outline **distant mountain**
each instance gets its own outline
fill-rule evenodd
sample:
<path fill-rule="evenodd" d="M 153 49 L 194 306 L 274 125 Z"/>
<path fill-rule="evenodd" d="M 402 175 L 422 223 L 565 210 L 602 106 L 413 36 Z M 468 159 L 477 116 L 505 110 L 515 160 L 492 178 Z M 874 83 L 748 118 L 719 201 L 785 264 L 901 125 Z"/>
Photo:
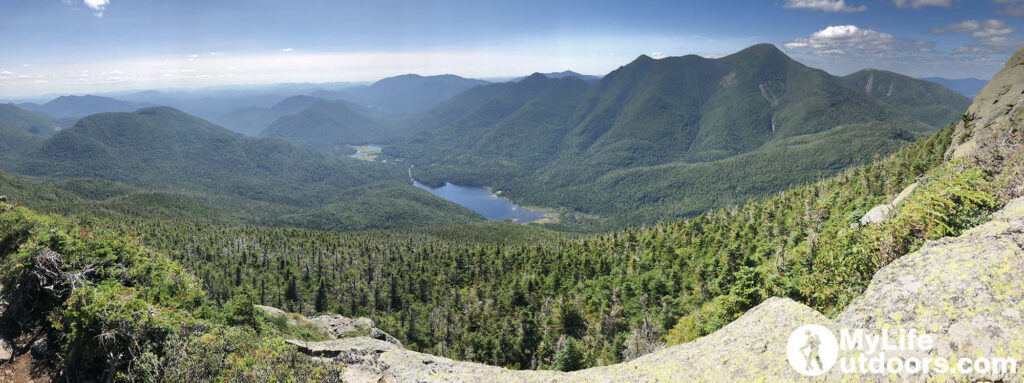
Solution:
<path fill-rule="evenodd" d="M 356 87 L 335 91 L 321 91 L 312 93 L 313 96 L 336 100 L 344 100 L 393 114 L 412 113 L 427 110 L 448 99 L 471 88 L 489 83 L 482 80 L 468 79 L 453 75 L 422 76 L 414 74 L 408 74 L 383 79 L 367 87 Z"/>
<path fill-rule="evenodd" d="M 895 73 L 881 70 L 866 69 L 840 78 L 841 82 L 853 89 L 861 91 L 877 101 L 884 103 L 904 112 L 914 118 L 934 126 L 938 126 L 958 119 L 971 103 L 970 99 L 938 83 L 916 79 Z"/>
<path fill-rule="evenodd" d="M 29 133 L 45 137 L 53 136 L 58 131 L 62 129 L 60 123 L 48 116 L 39 112 L 35 112 L 21 108 L 12 104 L 0 104 L 0 126 L 7 126 L 17 128 L 25 131 Z"/>
<path fill-rule="evenodd" d="M 0 104 L 0 161 L 7 163 L 16 159 L 25 153 L 33 150 L 42 144 L 48 136 L 55 134 L 57 130 L 54 123 L 49 117 L 36 112 L 27 111 L 10 104 Z"/>
<path fill-rule="evenodd" d="M 330 101 L 306 96 L 301 103 L 297 100 L 289 107 L 300 108 L 307 100 L 313 103 L 297 113 L 285 115 L 273 121 L 260 135 L 261 137 L 280 138 L 305 147 L 336 153 L 344 153 L 346 144 L 378 143 L 386 139 L 388 132 L 384 130 L 382 123 L 358 111 L 362 107 L 343 101 Z M 276 108 L 286 110 L 289 105 L 278 104 L 272 111 Z"/>
<path fill-rule="evenodd" d="M 600 80 L 602 78 L 599 76 L 587 75 L 583 75 L 576 72 L 569 70 L 565 70 L 567 71 L 560 72 L 540 73 L 545 76 L 552 79 L 559 79 L 569 77 L 575 77 L 583 80 L 588 83 L 594 83 Z M 510 81 L 516 82 L 520 81 L 530 76 L 522 77 L 516 78 Z"/>
<path fill-rule="evenodd" d="M 974 98 L 989 81 L 975 78 L 954 79 L 950 79 L 938 77 L 930 77 L 928 78 L 922 78 L 921 80 L 931 81 L 942 85 L 950 89 L 960 93 L 969 98 Z"/>
<path fill-rule="evenodd" d="M 287 98 L 269 107 L 250 106 L 233 110 L 226 114 L 217 117 L 211 120 L 231 130 L 253 137 L 257 136 L 276 120 L 282 117 L 298 113 L 308 108 L 312 105 L 326 99 L 310 96 L 300 95 Z"/>
<path fill-rule="evenodd" d="M 656 60 L 643 55 L 591 85 L 572 76 L 556 80 L 538 73 L 520 81 L 476 87 L 411 120 L 423 131 L 398 144 L 385 147 L 385 153 L 415 164 L 416 179 L 429 184 L 453 183 L 490 186 L 529 205 L 573 208 L 637 224 L 685 216 L 800 184 L 893 151 L 901 144 L 933 131 L 963 113 L 965 99 L 928 83 L 888 73 L 876 73 L 879 83 L 886 78 L 895 88 L 893 95 L 871 95 L 855 86 L 860 76 L 840 78 L 796 62 L 773 46 L 760 44 L 717 60 L 694 55 Z M 719 194 L 683 193 L 679 190 L 705 190 L 709 187 Z M 761 169 L 749 174 L 738 169 Z"/>
<path fill-rule="evenodd" d="M 352 229 L 382 228 L 385 222 L 393 226 L 413 226 L 440 222 L 451 223 L 480 221 L 484 218 L 466 209 L 437 199 L 408 185 L 404 168 L 326 155 L 277 140 L 260 140 L 248 138 L 172 108 L 157 107 L 141 109 L 133 113 L 102 113 L 83 118 L 72 128 L 63 130 L 12 161 L 0 164 L 0 170 L 26 175 L 57 179 L 78 178 L 97 178 L 162 192 L 177 193 L 250 222 L 272 224 L 285 215 L 290 216 L 289 224 L 303 227 L 326 228 L 320 218 L 334 209 L 352 209 L 343 203 L 361 193 L 383 193 L 392 188 L 402 189 L 401 193 L 392 193 L 391 214 L 401 214 L 394 209 L 406 211 L 419 219 L 407 221 L 381 221 L 364 216 L 350 224 L 332 223 L 329 228 Z M 359 221 L 376 223 L 362 227 L 354 223 Z M 414 196 L 413 200 L 399 201 L 403 196 Z"/>
<path fill-rule="evenodd" d="M 98 113 L 113 112 L 129 112 L 152 105 L 148 104 L 124 101 L 106 97 L 90 95 L 83 96 L 62 96 L 41 105 L 25 104 L 25 106 L 35 111 L 42 112 L 54 117 L 63 118 L 78 118 Z"/>

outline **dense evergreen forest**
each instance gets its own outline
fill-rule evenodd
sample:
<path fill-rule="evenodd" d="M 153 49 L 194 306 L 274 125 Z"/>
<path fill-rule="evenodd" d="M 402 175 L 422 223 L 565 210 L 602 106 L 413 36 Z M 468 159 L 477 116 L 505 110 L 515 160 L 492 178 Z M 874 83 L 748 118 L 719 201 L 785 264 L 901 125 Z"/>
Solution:
<path fill-rule="evenodd" d="M 924 239 L 956 234 L 982 217 L 998 201 L 998 177 L 975 170 L 957 171 L 943 160 L 952 128 L 908 145 L 889 158 L 843 172 L 835 177 L 733 208 L 713 211 L 696 218 L 592 236 L 569 236 L 534 227 L 499 223 L 354 233 L 344 233 L 142 218 L 119 214 L 78 218 L 82 225 L 129 233 L 151 248 L 167 254 L 195 273 L 211 300 L 220 304 L 242 299 L 308 314 L 334 312 L 349 316 L 367 316 L 415 350 L 520 369 L 565 368 L 565 352 L 579 352 L 578 368 L 629 360 L 668 344 L 690 340 L 721 327 L 769 296 L 787 296 L 827 313 L 836 313 L 864 288 L 875 270 L 918 246 Z M 886 223 L 861 226 L 857 221 L 869 208 L 889 198 L 917 179 L 918 191 Z"/>

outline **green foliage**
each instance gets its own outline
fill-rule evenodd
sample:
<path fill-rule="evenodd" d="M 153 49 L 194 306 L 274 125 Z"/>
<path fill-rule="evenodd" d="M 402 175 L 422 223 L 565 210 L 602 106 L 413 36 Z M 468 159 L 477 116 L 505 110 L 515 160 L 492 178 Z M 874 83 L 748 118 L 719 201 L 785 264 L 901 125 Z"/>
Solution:
<path fill-rule="evenodd" d="M 584 368 L 584 352 L 578 341 L 572 337 L 568 337 L 561 348 L 555 353 L 553 368 L 562 371 L 575 371 Z"/>
<path fill-rule="evenodd" d="M 256 317 L 249 299 L 242 293 L 222 308 L 212 307 L 195 278 L 175 261 L 141 246 L 137 237 L 127 232 L 71 223 L 63 219 L 38 214 L 24 208 L 0 202 L 0 264 L 3 298 L 9 303 L 4 318 L 14 317 L 20 324 L 42 326 L 56 343 L 64 376 L 70 380 L 142 381 L 187 381 L 311 382 L 340 381 L 340 366 L 331 367 L 316 363 L 284 342 L 284 336 L 321 341 L 327 336 L 309 326 L 272 326 Z M 220 321 L 226 317 L 227 326 Z"/>
<path fill-rule="evenodd" d="M 869 97 L 898 109 L 912 117 L 933 126 L 941 126 L 959 118 L 971 103 L 970 99 L 937 83 L 916 79 L 891 72 L 871 69 L 865 69 L 849 75 L 838 78 L 842 83 L 854 90 L 866 93 Z"/>
<path fill-rule="evenodd" d="M 161 365 L 153 369 L 151 376 L 159 377 L 160 381 L 179 382 L 207 381 L 212 382 L 341 382 L 340 373 L 343 366 L 329 366 L 313 361 L 298 352 L 294 346 L 286 344 L 281 336 L 268 337 L 259 335 L 246 327 L 218 327 L 174 334 L 166 343 L 167 355 L 161 358 Z"/>

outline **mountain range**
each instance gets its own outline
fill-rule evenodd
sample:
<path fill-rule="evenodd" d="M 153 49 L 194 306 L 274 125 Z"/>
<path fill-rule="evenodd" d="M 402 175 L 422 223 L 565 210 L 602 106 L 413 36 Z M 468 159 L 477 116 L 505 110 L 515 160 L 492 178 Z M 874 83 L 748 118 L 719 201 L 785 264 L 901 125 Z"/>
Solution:
<path fill-rule="evenodd" d="M 338 154 L 350 154 L 352 144 L 385 144 L 384 157 L 415 166 L 414 178 L 428 185 L 455 184 L 492 187 L 517 202 L 596 214 L 607 225 L 643 224 L 692 215 L 798 185 L 884 155 L 959 118 L 970 100 L 940 85 L 884 71 L 864 70 L 841 78 L 796 62 L 773 46 L 764 43 L 716 60 L 693 55 L 655 59 L 644 55 L 601 78 L 585 78 L 573 72 L 535 74 L 514 82 L 490 83 L 453 76 L 397 76 L 367 86 L 288 97 L 270 105 L 236 109 L 222 119 L 225 126 L 250 135 L 280 139 L 315 150 Z M 239 186 L 214 185 L 223 180 L 193 174 L 177 183 L 155 176 L 165 171 L 188 172 L 191 168 L 144 169 L 148 180 L 126 178 L 139 170 L 119 167 L 133 163 L 109 155 L 157 145 L 147 138 L 164 133 L 144 129 L 124 131 L 124 141 L 117 131 L 95 129 L 104 124 L 153 127 L 154 120 L 188 121 L 174 126 L 197 126 L 214 136 L 164 136 L 179 149 L 154 149 L 145 160 L 154 165 L 162 154 L 194 153 L 162 164 L 205 158 L 198 150 L 224 151 L 203 145 L 228 139 L 227 130 L 177 111 L 153 109 L 126 115 L 110 115 L 89 119 L 49 140 L 29 161 L 20 162 L 15 172 L 48 177 L 118 177 L 112 180 L 150 188 L 184 187 L 207 179 L 203 193 L 218 193 Z M 403 170 L 377 164 L 342 165 L 336 174 L 352 182 L 330 186 L 338 190 L 363 187 L 376 178 L 367 175 L 384 171 L 386 181 L 404 181 Z M 314 198 L 301 209 L 318 208 L 336 201 L 318 194 L 325 188 L 306 185 L 318 192 L 291 190 L 286 205 Z M 90 97 L 62 97 L 45 105 L 83 104 L 127 107 L 132 103 Z M 315 161 L 301 164 L 252 163 L 257 167 L 297 166 L 301 169 L 318 166 Z M 82 153 L 84 157 L 55 161 L 68 153 Z M 101 163 L 97 157 L 83 153 L 105 153 Z M 223 174 L 226 180 L 244 173 Z M 41 139 L 20 137 L 32 144 Z M 232 137 L 229 141 L 245 142 L 243 137 Z M 226 156 L 206 160 L 229 161 Z"/>
<path fill-rule="evenodd" d="M 102 113 L 82 118 L 70 129 L 62 130 L 51 137 L 11 135 L 27 142 L 0 170 L 43 179 L 100 179 L 140 189 L 185 198 L 224 215 L 255 223 L 341 230 L 402 227 L 439 223 L 462 223 L 479 221 L 483 218 L 469 210 L 407 185 L 405 169 L 396 166 L 332 156 L 277 140 L 249 138 L 169 107 L 151 107 L 128 113 Z M 327 215 L 346 218 L 342 220 L 326 220 Z"/>
<path fill-rule="evenodd" d="M 146 106 L 153 106 L 149 104 L 124 101 L 108 97 L 91 95 L 77 96 L 72 95 L 70 96 L 62 96 L 41 105 L 31 104 L 20 104 L 19 106 L 25 109 L 41 112 L 57 118 L 78 118 L 98 113 L 111 112 L 130 112 Z"/>
<path fill-rule="evenodd" d="M 552 79 L 538 73 L 518 82 L 485 85 L 470 90 L 417 117 L 415 124 L 424 128 L 422 132 L 383 150 L 416 165 L 416 179 L 436 186 L 447 180 L 460 184 L 490 186 L 529 205 L 566 207 L 635 223 L 652 222 L 662 218 L 688 216 L 809 181 L 847 166 L 867 162 L 959 118 L 970 100 L 941 86 L 888 72 L 864 71 L 840 78 L 796 62 L 771 45 L 758 45 L 716 60 L 693 55 L 658 59 L 642 56 L 612 72 L 593 85 L 576 78 Z"/>

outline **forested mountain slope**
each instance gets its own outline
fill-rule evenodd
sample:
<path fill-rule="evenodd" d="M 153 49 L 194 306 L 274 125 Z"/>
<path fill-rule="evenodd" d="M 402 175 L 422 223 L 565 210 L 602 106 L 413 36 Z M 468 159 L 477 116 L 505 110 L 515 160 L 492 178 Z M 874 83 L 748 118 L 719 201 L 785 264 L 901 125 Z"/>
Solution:
<path fill-rule="evenodd" d="M 256 223 L 279 224 L 286 221 L 294 226 L 351 230 L 401 226 L 406 227 L 434 223 L 464 223 L 482 220 L 478 215 L 457 205 L 435 198 L 426 192 L 409 186 L 404 168 L 337 157 L 305 149 L 277 140 L 260 140 L 248 138 L 171 108 L 145 108 L 133 113 L 112 113 L 89 116 L 2 166 L 5 171 L 51 179 L 84 178 L 104 179 L 153 191 L 179 195 L 243 220 Z M 323 214 L 336 214 L 350 219 L 323 227 Z M 379 193 L 381 198 L 356 202 L 363 193 Z M 375 217 L 367 217 L 375 206 L 380 207 Z"/>
<path fill-rule="evenodd" d="M 971 100 L 935 82 L 923 81 L 891 72 L 879 70 L 866 69 L 840 78 L 841 82 L 853 89 L 862 91 L 877 101 L 884 103 L 904 112 L 917 120 L 927 123 L 933 126 L 940 126 L 956 120 L 970 104 Z"/>
<path fill-rule="evenodd" d="M 964 98 L 931 83 L 898 76 L 900 91 L 877 100 L 855 87 L 856 75 L 845 79 L 799 64 L 771 45 L 757 45 L 721 59 L 708 59 L 697 56 L 673 57 L 656 60 L 644 55 L 589 86 L 574 78 L 555 80 L 536 74 L 517 83 L 493 84 L 472 89 L 413 120 L 424 131 L 399 144 L 385 147 L 385 153 L 416 165 L 416 179 L 437 186 L 447 179 L 457 184 L 486 185 L 528 205 L 562 207 L 596 214 L 617 225 L 686 217 L 831 175 L 844 167 L 865 163 L 877 155 L 885 156 L 903 144 L 934 131 L 958 116 L 966 106 Z M 708 193 L 679 194 L 679 184 L 723 190 L 710 199 Z M 708 179 L 708 175 L 736 174 L 733 169 L 761 169 L 755 175 L 722 180 Z"/>

